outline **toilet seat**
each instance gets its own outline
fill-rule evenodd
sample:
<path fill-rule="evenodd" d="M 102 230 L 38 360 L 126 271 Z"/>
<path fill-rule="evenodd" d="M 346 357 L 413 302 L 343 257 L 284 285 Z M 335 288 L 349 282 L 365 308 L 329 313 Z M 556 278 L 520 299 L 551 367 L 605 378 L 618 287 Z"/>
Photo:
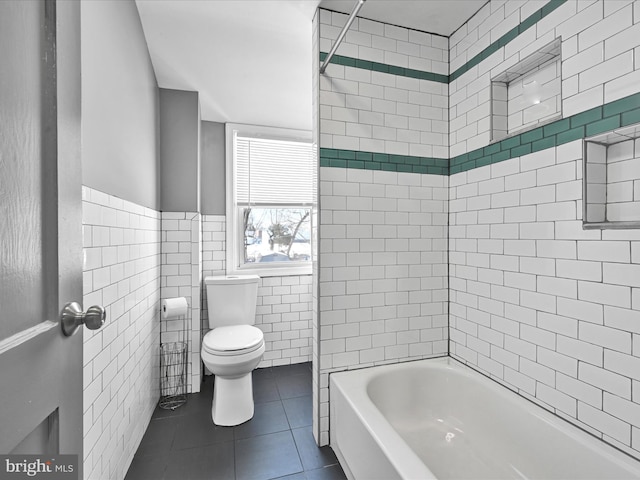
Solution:
<path fill-rule="evenodd" d="M 208 332 L 203 339 L 203 351 L 215 355 L 229 356 L 236 355 L 240 355 L 252 352 L 263 346 L 264 342 L 263 332 L 259 328 L 249 325 L 235 325 L 218 327 Z"/>

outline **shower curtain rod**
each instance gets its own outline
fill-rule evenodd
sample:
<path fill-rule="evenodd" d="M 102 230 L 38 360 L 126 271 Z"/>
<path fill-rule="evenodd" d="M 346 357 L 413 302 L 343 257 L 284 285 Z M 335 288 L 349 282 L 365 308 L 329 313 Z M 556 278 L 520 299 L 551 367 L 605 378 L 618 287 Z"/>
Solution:
<path fill-rule="evenodd" d="M 324 74 L 325 71 L 332 58 L 339 46 L 351 25 L 355 19 L 359 11 L 365 2 L 367 0 L 358 0 L 351 13 L 350 16 L 336 40 L 331 50 L 320 68 L 320 74 Z"/>

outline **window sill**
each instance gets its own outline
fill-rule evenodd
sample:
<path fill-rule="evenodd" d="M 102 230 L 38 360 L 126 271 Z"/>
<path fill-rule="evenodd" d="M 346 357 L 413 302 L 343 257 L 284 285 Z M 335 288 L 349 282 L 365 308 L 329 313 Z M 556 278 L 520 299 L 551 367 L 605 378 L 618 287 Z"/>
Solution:
<path fill-rule="evenodd" d="M 228 275 L 257 275 L 261 277 L 290 276 L 312 275 L 312 265 L 303 265 L 305 266 L 289 267 L 281 267 L 277 268 L 271 267 L 258 268 L 254 267 L 250 267 L 233 269 L 229 269 L 227 272 Z"/>

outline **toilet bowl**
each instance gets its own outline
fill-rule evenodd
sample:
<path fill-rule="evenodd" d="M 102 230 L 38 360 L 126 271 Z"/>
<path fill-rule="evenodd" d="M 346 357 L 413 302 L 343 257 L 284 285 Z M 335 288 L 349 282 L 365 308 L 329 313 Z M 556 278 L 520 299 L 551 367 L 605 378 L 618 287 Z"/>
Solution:
<path fill-rule="evenodd" d="M 214 392 L 212 407 L 212 419 L 216 425 L 231 426 L 240 424 L 252 418 L 254 413 L 254 408 L 252 384 L 252 372 L 260 362 L 265 350 L 264 341 L 262 331 L 255 327 L 248 325 L 216 327 L 204 336 L 201 356 L 206 367 L 215 375 Z"/>
<path fill-rule="evenodd" d="M 205 366 L 215 375 L 212 408 L 212 418 L 215 425 L 232 426 L 240 424 L 252 418 L 254 413 L 254 407 L 252 383 L 252 371 L 259 365 L 265 350 L 263 332 L 254 326 L 257 295 L 258 276 L 245 275 L 241 276 L 205 277 L 210 330 L 203 339 L 201 357 Z"/>

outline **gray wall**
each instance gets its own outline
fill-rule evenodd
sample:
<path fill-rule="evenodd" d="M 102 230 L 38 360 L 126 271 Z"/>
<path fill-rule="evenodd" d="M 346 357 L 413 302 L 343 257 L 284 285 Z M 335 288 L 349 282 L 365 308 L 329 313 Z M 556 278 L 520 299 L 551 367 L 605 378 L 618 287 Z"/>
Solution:
<path fill-rule="evenodd" d="M 200 162 L 200 117 L 198 93 L 178 90 L 160 89 L 160 144 L 161 180 L 161 210 L 176 212 L 200 212 L 199 192 Z"/>
<path fill-rule="evenodd" d="M 225 215 L 226 211 L 225 154 L 225 125 L 222 123 L 203 121 L 201 124 L 201 213 L 211 215 Z"/>
<path fill-rule="evenodd" d="M 158 88 L 137 8 L 133 1 L 111 1 L 96 0 L 82 3 L 81 15 L 82 71 L 82 176 L 83 184 L 106 193 L 158 210 L 160 206 L 159 188 L 158 135 Z"/>

